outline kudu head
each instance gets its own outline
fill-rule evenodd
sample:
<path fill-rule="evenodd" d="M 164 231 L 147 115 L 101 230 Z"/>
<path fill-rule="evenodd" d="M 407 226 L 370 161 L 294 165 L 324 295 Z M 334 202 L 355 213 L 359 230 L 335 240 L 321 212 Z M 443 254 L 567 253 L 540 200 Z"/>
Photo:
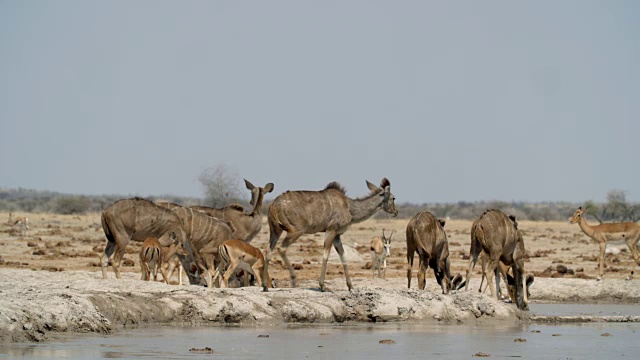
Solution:
<path fill-rule="evenodd" d="M 386 236 L 383 228 L 382 233 L 382 239 L 384 250 L 385 255 L 386 257 L 390 257 L 390 251 L 391 243 L 391 239 L 395 231 L 396 230 L 392 230 L 388 238 Z"/>
<path fill-rule="evenodd" d="M 517 303 L 517 299 L 516 290 L 517 287 L 515 278 L 509 274 L 507 272 L 507 285 L 509 297 L 510 299 L 513 303 Z M 530 296 L 530 292 L 529 290 L 531 285 L 534 281 L 534 277 L 531 273 L 526 276 L 526 284 L 527 298 L 531 297 Z"/>
<path fill-rule="evenodd" d="M 252 183 L 245 179 L 244 178 L 245 185 L 247 189 L 251 191 L 251 198 L 250 203 L 253 207 L 254 212 L 257 206 L 261 205 L 263 201 L 264 194 L 272 192 L 274 188 L 274 183 L 267 183 L 263 188 L 254 186 Z"/>
<path fill-rule="evenodd" d="M 454 277 L 450 274 L 450 263 L 448 255 L 448 245 L 444 251 L 446 251 L 446 256 L 441 256 L 439 261 L 434 268 L 434 272 L 436 279 L 438 283 L 441 287 L 444 295 L 448 294 L 450 290 L 457 290 L 465 286 L 466 281 L 463 281 L 462 275 L 458 274 Z M 443 228 L 446 222 L 444 219 L 437 219 L 438 224 L 436 226 Z"/>
<path fill-rule="evenodd" d="M 575 212 L 573 216 L 569 219 L 569 222 L 572 224 L 578 223 L 581 219 L 583 215 L 583 214 L 587 212 L 588 208 L 583 209 L 582 207 L 579 207 Z"/>
<path fill-rule="evenodd" d="M 385 212 L 392 214 L 397 217 L 398 211 L 395 206 L 395 198 L 390 189 L 390 182 L 387 178 L 383 178 L 379 187 L 368 181 L 366 181 L 367 186 L 372 193 L 383 197 L 382 208 Z"/>

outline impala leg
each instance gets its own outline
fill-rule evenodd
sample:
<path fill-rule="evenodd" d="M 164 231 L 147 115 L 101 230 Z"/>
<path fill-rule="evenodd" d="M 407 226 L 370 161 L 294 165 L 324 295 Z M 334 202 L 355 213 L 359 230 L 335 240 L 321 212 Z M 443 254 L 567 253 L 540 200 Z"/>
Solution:
<path fill-rule="evenodd" d="M 352 283 L 349 275 L 347 262 L 344 256 L 344 250 L 340 237 L 340 235 L 338 235 L 334 238 L 333 243 L 334 247 L 338 253 L 343 266 L 344 271 L 345 275 L 346 281 L 349 291 L 352 291 L 353 289 Z M 378 271 L 380 275 L 380 268 Z"/>
<path fill-rule="evenodd" d="M 635 262 L 635 266 L 632 269 L 629 276 L 625 280 L 629 280 L 633 279 L 634 274 L 637 269 L 638 265 L 640 265 L 640 252 L 637 248 L 637 244 L 640 238 L 640 234 L 639 234 L 634 238 L 636 239 L 630 238 L 627 241 L 627 245 L 630 251 Z"/>
<path fill-rule="evenodd" d="M 252 267 L 251 268 L 251 274 L 255 277 L 257 285 L 262 283 L 262 279 L 260 273 L 260 271 L 263 266 L 263 263 L 262 265 L 257 263 Z"/>
<path fill-rule="evenodd" d="M 331 246 L 336 235 L 335 233 L 331 232 L 327 232 L 326 235 L 323 248 L 324 248 L 323 255 L 323 261 L 322 266 L 319 283 L 320 288 L 321 292 L 325 290 L 324 285 L 324 281 L 326 272 L 326 268 L 328 260 L 330 254 Z"/>
<path fill-rule="evenodd" d="M 232 264 L 234 265 L 230 265 L 224 275 L 223 278 L 224 287 L 228 288 L 228 283 L 230 276 L 234 273 L 236 269 L 239 264 Z"/>
<path fill-rule="evenodd" d="M 599 273 L 597 280 L 601 280 L 603 279 L 604 271 L 604 262 L 606 246 L 606 242 L 602 241 L 599 242 L 600 254 Z"/>
<path fill-rule="evenodd" d="M 377 259 L 376 255 L 374 251 L 371 251 L 372 265 L 372 278 L 375 278 L 375 273 L 377 265 Z"/>

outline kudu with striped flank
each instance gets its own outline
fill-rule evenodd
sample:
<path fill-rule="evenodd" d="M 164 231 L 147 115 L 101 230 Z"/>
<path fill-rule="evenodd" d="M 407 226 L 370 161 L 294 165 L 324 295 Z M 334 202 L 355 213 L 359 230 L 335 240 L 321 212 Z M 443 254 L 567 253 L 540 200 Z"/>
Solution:
<path fill-rule="evenodd" d="M 233 238 L 233 229 L 231 224 L 220 219 L 209 216 L 202 212 L 173 203 L 162 202 L 158 205 L 169 209 L 179 217 L 182 223 L 188 239 L 184 244 L 184 248 L 194 261 L 196 265 L 208 287 L 213 287 L 212 277 L 216 267 L 218 252 L 218 246 L 225 241 Z M 188 275 L 192 284 L 195 280 L 194 274 L 187 270 Z"/>
<path fill-rule="evenodd" d="M 271 204 L 268 211 L 268 218 L 270 233 L 269 251 L 266 252 L 265 275 L 267 272 L 269 259 L 274 250 L 282 232 L 288 232 L 278 248 L 280 254 L 290 273 L 292 287 L 296 287 L 296 275 L 286 255 L 287 248 L 303 234 L 313 234 L 319 232 L 325 232 L 323 260 L 319 283 L 321 292 L 325 290 L 324 281 L 327 263 L 331 249 L 332 244 L 338 253 L 343 266 L 348 289 L 353 289 L 341 240 L 341 235 L 345 233 L 351 224 L 361 222 L 369 218 L 380 209 L 397 217 L 398 212 L 394 203 L 395 199 L 390 188 L 390 182 L 387 178 L 383 178 L 379 187 L 367 181 L 366 182 L 371 194 L 363 198 L 355 199 L 348 198 L 344 189 L 336 182 L 332 182 L 320 191 L 288 191 L 278 196 Z M 263 291 L 267 291 L 266 280 L 268 276 L 262 276 Z"/>
<path fill-rule="evenodd" d="M 419 258 L 418 283 L 419 289 L 424 290 L 426 283 L 426 272 L 429 267 L 433 269 L 437 283 L 441 286 L 443 294 L 448 294 L 451 289 L 457 290 L 465 285 L 460 274 L 453 278 L 450 273 L 450 265 L 448 243 L 447 237 L 444 229 L 445 221 L 437 218 L 432 214 L 428 212 L 420 212 L 413 217 L 409 222 L 406 229 L 407 253 L 408 266 L 407 271 L 408 288 L 410 288 L 414 255 L 417 251 Z"/>
<path fill-rule="evenodd" d="M 508 267 L 512 268 L 515 285 L 513 289 L 516 306 L 522 310 L 528 310 L 528 297 L 527 280 L 524 266 L 525 248 L 521 232 L 517 228 L 516 217 L 508 216 L 500 210 L 491 209 L 486 211 L 472 224 L 471 235 L 470 259 L 466 274 L 466 291 L 468 289 L 471 272 L 481 252 L 486 253 L 487 263 L 484 272 L 493 297 L 498 299 L 497 290 L 499 284 L 500 274 L 498 268 L 499 261 L 503 263 Z"/>
<path fill-rule="evenodd" d="M 232 224 L 234 229 L 234 238 L 243 240 L 248 243 L 260 232 L 262 225 L 262 212 L 264 195 L 273 191 L 274 187 L 274 183 L 268 183 L 263 187 L 257 187 L 244 178 L 246 188 L 251 191 L 251 201 L 250 203 L 253 207 L 251 213 L 245 212 L 244 208 L 238 204 L 230 204 L 222 208 L 214 208 L 203 206 L 191 206 L 190 208 L 203 212 L 210 216 L 223 220 Z"/>
<path fill-rule="evenodd" d="M 100 260 L 103 279 L 107 279 L 107 268 L 109 260 L 113 255 L 112 264 L 116 278 L 120 279 L 121 275 L 119 267 L 126 248 L 130 240 L 141 242 L 150 237 L 158 238 L 159 243 L 163 246 L 168 246 L 174 243 L 183 244 L 187 238 L 180 219 L 175 213 L 152 202 L 141 198 L 130 198 L 117 201 L 102 211 L 101 220 L 103 229 L 108 241 Z"/>
<path fill-rule="evenodd" d="M 601 280 L 604 274 L 604 263 L 606 243 L 613 240 L 624 240 L 627 245 L 636 264 L 634 269 L 632 269 L 630 275 L 625 279 L 629 280 L 633 278 L 634 271 L 640 263 L 640 252 L 637 247 L 640 236 L 640 224 L 634 222 L 604 223 L 597 225 L 591 225 L 586 222 L 583 215 L 587 212 L 588 208 L 583 209 L 579 207 L 570 220 L 570 224 L 578 223 L 582 231 L 588 236 L 598 242 L 600 250 L 599 257 L 599 275 L 597 279 Z"/>

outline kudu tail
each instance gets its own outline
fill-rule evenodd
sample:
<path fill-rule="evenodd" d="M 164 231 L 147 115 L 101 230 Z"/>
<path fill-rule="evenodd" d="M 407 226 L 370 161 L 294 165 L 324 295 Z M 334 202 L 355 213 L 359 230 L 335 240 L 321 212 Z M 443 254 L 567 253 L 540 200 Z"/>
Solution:
<path fill-rule="evenodd" d="M 115 239 L 109 226 L 109 222 L 107 220 L 105 213 L 103 213 L 101 217 L 102 226 L 106 237 L 109 242 L 115 243 Z"/>

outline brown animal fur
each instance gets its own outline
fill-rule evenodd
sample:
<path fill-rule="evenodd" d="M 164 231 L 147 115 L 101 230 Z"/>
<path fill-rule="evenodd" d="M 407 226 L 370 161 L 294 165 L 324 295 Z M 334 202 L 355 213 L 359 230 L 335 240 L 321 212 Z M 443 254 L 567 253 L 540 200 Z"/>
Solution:
<path fill-rule="evenodd" d="M 182 223 L 188 239 L 184 244 L 186 251 L 192 258 L 201 274 L 201 278 L 205 281 L 208 287 L 213 287 L 212 276 L 215 270 L 217 258 L 218 246 L 227 240 L 232 239 L 232 235 L 233 231 L 230 224 L 219 219 L 211 217 L 201 212 L 172 203 L 160 203 L 161 206 L 168 208 L 178 216 Z M 195 280 L 193 274 L 189 275 L 191 271 L 187 271 L 192 285 Z"/>
<path fill-rule="evenodd" d="M 311 234 L 319 232 L 325 232 L 323 263 L 319 282 L 320 290 L 324 291 L 324 279 L 326 271 L 326 267 L 332 244 L 340 256 L 349 290 L 353 288 L 344 256 L 344 250 L 340 236 L 345 232 L 351 224 L 360 222 L 367 219 L 380 209 L 397 216 L 393 194 L 391 193 L 389 179 L 383 178 L 379 187 L 367 181 L 367 185 L 371 192 L 363 199 L 352 199 L 347 197 L 343 188 L 334 182 L 329 184 L 323 191 L 288 191 L 280 195 L 272 202 L 268 212 L 268 219 L 270 230 L 270 250 L 267 254 L 267 259 L 265 269 L 267 269 L 270 255 L 275 248 L 281 234 L 286 231 L 286 235 L 278 250 L 290 273 L 292 287 L 296 287 L 296 275 L 286 255 L 287 248 L 303 234 Z M 263 275 L 263 291 L 267 291 L 265 279 Z"/>
<path fill-rule="evenodd" d="M 245 179 L 246 188 L 251 191 L 251 203 L 253 206 L 251 213 L 246 213 L 243 207 L 238 204 L 231 204 L 221 208 L 212 208 L 204 206 L 191 206 L 191 208 L 205 213 L 210 216 L 223 220 L 232 224 L 234 229 L 233 235 L 235 239 L 241 239 L 248 243 L 260 232 L 262 225 L 262 212 L 264 195 L 273 191 L 274 187 L 273 183 L 269 183 L 263 187 L 255 187 L 252 183 Z"/>
<path fill-rule="evenodd" d="M 414 253 L 417 252 L 419 257 L 418 284 L 420 289 L 424 290 L 426 283 L 425 279 L 427 268 L 431 267 L 434 271 L 435 278 L 442 289 L 443 294 L 447 294 L 452 288 L 456 290 L 465 285 L 460 275 L 453 278 L 450 273 L 450 267 L 448 243 L 447 237 L 444 228 L 444 220 L 437 219 L 434 215 L 428 212 L 420 212 L 413 217 L 409 222 L 406 230 L 407 252 L 407 259 L 408 263 L 407 272 L 408 288 L 410 288 Z"/>
<path fill-rule="evenodd" d="M 214 280 L 221 274 L 227 265 L 227 269 L 223 276 L 223 283 L 225 287 L 228 287 L 230 277 L 240 267 L 244 272 L 244 286 L 249 286 L 249 274 L 253 275 L 256 279 L 257 283 L 261 285 L 261 275 L 266 274 L 268 283 L 271 288 L 271 283 L 269 275 L 264 269 L 265 260 L 261 251 L 249 244 L 241 240 L 233 239 L 226 241 L 220 245 L 218 253 L 219 257 L 219 264 L 214 276 Z"/>
<path fill-rule="evenodd" d="M 588 209 L 583 210 L 581 206 L 576 211 L 570 221 L 571 224 L 578 223 L 582 231 L 588 236 L 598 242 L 600 250 L 599 263 L 599 275 L 598 280 L 602 279 L 604 272 L 604 263 L 606 243 L 613 240 L 625 240 L 626 243 L 636 264 L 635 268 L 631 270 L 630 274 L 627 278 L 627 280 L 633 279 L 634 271 L 640 263 L 640 252 L 637 247 L 640 236 L 640 224 L 633 222 L 607 223 L 592 226 L 587 223 L 583 215 Z"/>
<path fill-rule="evenodd" d="M 117 279 L 121 278 L 119 267 L 127 245 L 130 240 L 141 242 L 150 237 L 156 237 L 162 246 L 167 246 L 173 243 L 183 244 L 187 238 L 180 219 L 174 212 L 141 198 L 131 198 L 117 201 L 102 212 L 101 220 L 103 229 L 107 238 L 107 244 L 100 260 L 103 278 L 107 279 L 107 267 L 109 259 L 113 254 L 112 265 Z"/>
<path fill-rule="evenodd" d="M 492 209 L 486 211 L 472 224 L 471 233 L 471 239 L 470 260 L 466 275 L 466 289 L 468 289 L 471 272 L 477 261 L 479 254 L 483 251 L 487 254 L 488 262 L 484 271 L 493 297 L 497 298 L 496 284 L 499 288 L 498 262 L 502 261 L 507 266 L 512 267 L 516 284 L 515 291 L 516 303 L 519 309 L 528 310 L 528 300 L 524 263 L 525 248 L 521 233 L 517 228 L 516 217 L 508 216 L 499 210 Z"/>

